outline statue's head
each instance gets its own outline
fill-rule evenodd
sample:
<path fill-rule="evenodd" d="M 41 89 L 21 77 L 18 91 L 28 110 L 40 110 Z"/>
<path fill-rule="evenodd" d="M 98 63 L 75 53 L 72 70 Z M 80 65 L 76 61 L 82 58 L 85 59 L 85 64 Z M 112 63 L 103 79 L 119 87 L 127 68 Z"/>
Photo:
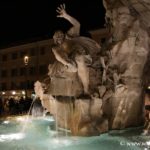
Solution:
<path fill-rule="evenodd" d="M 65 38 L 65 33 L 64 35 L 63 31 L 59 30 L 55 32 L 53 36 L 53 37 L 55 44 L 62 44 L 62 42 L 63 42 Z"/>

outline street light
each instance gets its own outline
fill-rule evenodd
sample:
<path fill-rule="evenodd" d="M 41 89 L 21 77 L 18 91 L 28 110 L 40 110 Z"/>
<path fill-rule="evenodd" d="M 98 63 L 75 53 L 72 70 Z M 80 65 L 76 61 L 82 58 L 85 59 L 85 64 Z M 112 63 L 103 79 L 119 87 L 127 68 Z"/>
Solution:
<path fill-rule="evenodd" d="M 25 98 L 27 98 L 27 92 L 28 86 L 27 73 L 27 68 L 29 61 L 29 56 L 24 56 L 24 63 L 26 67 L 26 79 L 25 92 Z"/>
<path fill-rule="evenodd" d="M 29 57 L 28 56 L 24 56 L 24 61 L 25 65 L 28 65 L 29 59 Z"/>

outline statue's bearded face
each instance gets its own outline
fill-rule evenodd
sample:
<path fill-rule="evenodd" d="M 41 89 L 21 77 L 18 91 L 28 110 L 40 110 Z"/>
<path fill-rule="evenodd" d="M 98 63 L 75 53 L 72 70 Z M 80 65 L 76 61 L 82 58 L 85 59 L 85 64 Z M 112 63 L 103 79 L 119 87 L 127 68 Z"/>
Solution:
<path fill-rule="evenodd" d="M 65 37 L 64 33 L 61 31 L 56 31 L 54 34 L 53 38 L 55 43 L 58 44 L 62 44 L 63 40 L 64 42 Z"/>
<path fill-rule="evenodd" d="M 118 9 L 114 9 L 113 12 L 113 17 L 112 15 L 113 19 L 114 23 L 113 21 L 114 26 L 117 26 L 117 24 L 123 25 L 127 26 L 127 27 L 131 25 L 133 20 L 134 19 L 130 13 L 130 10 L 126 7 L 119 7 Z"/>
<path fill-rule="evenodd" d="M 128 8 L 124 7 L 122 7 L 118 9 L 118 19 L 120 24 L 126 24 L 128 27 L 131 23 L 132 19 L 132 17 Z"/>

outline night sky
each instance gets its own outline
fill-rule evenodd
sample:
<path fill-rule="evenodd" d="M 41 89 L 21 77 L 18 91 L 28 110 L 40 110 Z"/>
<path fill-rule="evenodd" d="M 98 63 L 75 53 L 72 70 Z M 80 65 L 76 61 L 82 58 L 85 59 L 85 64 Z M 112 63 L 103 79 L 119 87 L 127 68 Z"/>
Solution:
<path fill-rule="evenodd" d="M 55 30 L 59 29 L 63 29 L 65 31 L 71 26 L 67 21 L 61 18 L 57 18 L 56 8 L 61 4 L 64 3 L 66 4 L 66 9 L 69 14 L 73 16 L 80 21 L 81 25 L 81 31 L 83 35 L 87 33 L 88 30 L 96 29 L 104 26 L 104 9 L 102 4 L 102 0 L 46 0 L 8 0 L 1 0 L 0 3 L 0 47 L 8 46 L 9 45 L 20 41 L 39 38 L 43 39 L 45 38 L 52 37 L 53 34 Z"/>

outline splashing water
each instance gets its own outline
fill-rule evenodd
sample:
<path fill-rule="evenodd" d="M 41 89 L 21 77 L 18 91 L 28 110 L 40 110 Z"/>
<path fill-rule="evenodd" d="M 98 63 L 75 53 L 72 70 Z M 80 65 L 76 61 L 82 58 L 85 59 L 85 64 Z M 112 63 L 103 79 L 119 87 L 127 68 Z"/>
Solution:
<path fill-rule="evenodd" d="M 29 116 L 31 112 L 32 107 L 36 99 L 36 95 L 33 99 L 28 112 L 26 117 L 24 121 L 23 119 L 24 123 L 23 128 L 22 127 L 21 133 L 24 133 L 26 129 L 28 123 L 30 122 L 29 117 Z"/>

